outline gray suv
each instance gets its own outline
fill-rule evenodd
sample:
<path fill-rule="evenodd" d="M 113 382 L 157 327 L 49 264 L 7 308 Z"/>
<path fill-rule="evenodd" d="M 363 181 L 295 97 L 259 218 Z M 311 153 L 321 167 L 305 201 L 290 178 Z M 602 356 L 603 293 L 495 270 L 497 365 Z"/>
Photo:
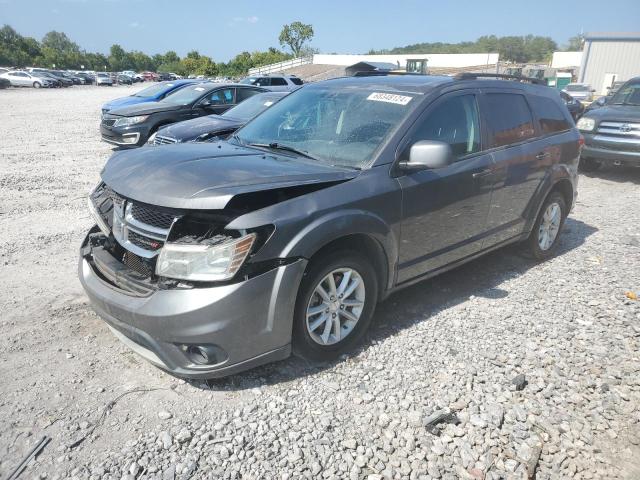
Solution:
<path fill-rule="evenodd" d="M 575 198 L 580 137 L 557 90 L 507 80 L 426 76 L 380 76 L 335 79 L 308 85 L 281 100 L 245 125 L 229 141 L 171 145 L 114 153 L 87 201 L 96 223 L 81 246 L 78 275 L 96 311 L 122 341 L 158 367 L 183 377 L 219 377 L 289 356 L 292 350 L 311 360 L 329 360 L 352 348 L 368 329 L 377 303 L 401 288 L 448 270 L 507 244 L 523 242 L 538 260 L 551 256 Z"/>

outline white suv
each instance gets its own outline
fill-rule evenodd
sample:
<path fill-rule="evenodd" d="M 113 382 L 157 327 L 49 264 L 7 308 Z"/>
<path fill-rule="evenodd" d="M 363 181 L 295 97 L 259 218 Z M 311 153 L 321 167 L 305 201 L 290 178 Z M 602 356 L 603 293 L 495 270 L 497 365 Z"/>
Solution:
<path fill-rule="evenodd" d="M 266 88 L 272 91 L 293 91 L 299 88 L 303 85 L 303 81 L 295 75 L 264 75 L 262 76 L 250 76 L 240 81 L 241 84 L 245 84 L 258 86 Z"/>

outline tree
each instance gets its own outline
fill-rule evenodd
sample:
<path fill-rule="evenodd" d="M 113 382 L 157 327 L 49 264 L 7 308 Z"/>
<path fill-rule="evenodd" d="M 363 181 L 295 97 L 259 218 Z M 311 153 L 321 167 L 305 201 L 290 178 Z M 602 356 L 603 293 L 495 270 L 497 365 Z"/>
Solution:
<path fill-rule="evenodd" d="M 314 36 L 313 26 L 309 24 L 304 24 L 298 21 L 292 23 L 284 26 L 279 36 L 279 41 L 281 46 L 288 46 L 295 57 L 299 57 L 304 44 Z"/>
<path fill-rule="evenodd" d="M 82 62 L 84 55 L 79 46 L 74 42 L 63 32 L 51 31 L 44 35 L 41 43 L 42 55 L 42 61 L 44 66 L 51 67 L 55 65 L 55 68 L 78 68 Z"/>
<path fill-rule="evenodd" d="M 584 38 L 582 34 L 578 34 L 578 35 L 571 37 L 566 48 L 566 51 L 582 51 L 583 49 Z"/>

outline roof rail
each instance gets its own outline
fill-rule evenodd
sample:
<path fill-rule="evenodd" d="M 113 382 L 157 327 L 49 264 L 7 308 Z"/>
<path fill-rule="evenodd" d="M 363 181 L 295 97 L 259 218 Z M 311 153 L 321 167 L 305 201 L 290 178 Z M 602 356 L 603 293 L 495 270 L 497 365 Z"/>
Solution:
<path fill-rule="evenodd" d="M 454 78 L 458 80 L 470 80 L 480 78 L 493 78 L 515 80 L 522 82 L 529 82 L 533 84 L 542 85 L 546 85 L 545 81 L 535 78 L 531 77 L 527 77 L 519 75 L 504 74 L 490 73 L 479 73 L 463 72 L 455 75 Z"/>

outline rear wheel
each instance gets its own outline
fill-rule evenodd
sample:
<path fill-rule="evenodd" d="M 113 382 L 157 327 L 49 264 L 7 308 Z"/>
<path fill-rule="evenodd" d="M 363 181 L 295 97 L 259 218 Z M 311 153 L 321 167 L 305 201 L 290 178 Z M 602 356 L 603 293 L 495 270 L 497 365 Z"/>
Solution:
<path fill-rule="evenodd" d="M 595 171 L 601 168 L 602 164 L 598 161 L 590 158 L 581 158 L 579 163 L 579 167 L 580 171 L 586 172 L 586 173 Z"/>
<path fill-rule="evenodd" d="M 543 260 L 552 256 L 557 246 L 561 231 L 568 213 L 566 203 L 563 196 L 558 192 L 552 192 L 547 198 L 540 211 L 528 240 L 529 249 L 536 259 Z"/>
<path fill-rule="evenodd" d="M 296 354 L 312 361 L 325 361 L 334 359 L 357 344 L 369 327 L 378 298 L 378 283 L 374 269 L 367 259 L 357 252 L 345 250 L 323 254 L 311 261 L 303 279 L 296 302 L 293 331 L 293 349 Z"/>
<path fill-rule="evenodd" d="M 36 82 L 33 83 L 33 87 L 36 88 L 41 88 L 42 84 L 41 86 L 41 83 L 36 81 Z"/>

